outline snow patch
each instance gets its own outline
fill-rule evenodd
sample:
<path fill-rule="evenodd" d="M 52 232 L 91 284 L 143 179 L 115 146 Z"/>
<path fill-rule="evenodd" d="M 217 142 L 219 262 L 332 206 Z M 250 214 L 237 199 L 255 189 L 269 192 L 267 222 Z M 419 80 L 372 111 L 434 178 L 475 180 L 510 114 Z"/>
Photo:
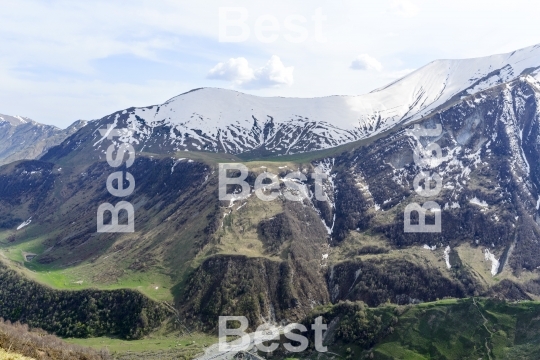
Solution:
<path fill-rule="evenodd" d="M 481 201 L 475 196 L 474 198 L 470 199 L 469 203 L 473 204 L 486 208 L 488 207 L 488 205 L 486 201 Z"/>
<path fill-rule="evenodd" d="M 496 259 L 494 254 L 490 253 L 489 249 L 485 248 L 484 253 L 485 261 L 491 261 L 491 272 L 492 276 L 498 275 L 497 274 L 499 269 L 500 263 L 498 259 Z"/>
<path fill-rule="evenodd" d="M 177 164 L 183 160 L 185 160 L 185 158 L 181 158 L 177 160 L 173 163 L 173 165 L 171 169 L 171 174 L 175 173 L 174 172 L 174 170 Z"/>
<path fill-rule="evenodd" d="M 18 226 L 16 230 L 20 230 L 25 227 L 29 225 L 30 224 L 32 220 L 31 219 L 33 218 L 30 218 Z"/>
<path fill-rule="evenodd" d="M 451 250 L 450 246 L 447 246 L 444 251 L 444 254 L 443 254 L 446 265 L 448 269 L 451 269 L 450 259 L 450 255 L 449 255 Z"/>

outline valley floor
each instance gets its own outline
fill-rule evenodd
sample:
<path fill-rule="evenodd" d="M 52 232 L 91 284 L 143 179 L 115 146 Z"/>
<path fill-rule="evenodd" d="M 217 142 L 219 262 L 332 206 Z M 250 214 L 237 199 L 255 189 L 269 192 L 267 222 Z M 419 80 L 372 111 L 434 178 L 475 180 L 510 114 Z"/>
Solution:
<path fill-rule="evenodd" d="M 217 342 L 217 336 L 214 336 L 200 333 L 184 334 L 173 333 L 171 334 L 154 334 L 139 340 L 126 340 L 103 337 L 81 339 L 79 338 L 73 338 L 65 339 L 66 342 L 96 349 L 107 349 L 115 359 L 193 359 L 198 355 L 204 353 L 205 349 L 212 344 Z"/>

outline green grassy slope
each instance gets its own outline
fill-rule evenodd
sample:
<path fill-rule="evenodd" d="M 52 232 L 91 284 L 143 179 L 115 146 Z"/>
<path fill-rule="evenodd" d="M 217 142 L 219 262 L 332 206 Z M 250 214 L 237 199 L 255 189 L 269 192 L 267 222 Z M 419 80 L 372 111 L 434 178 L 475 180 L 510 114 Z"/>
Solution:
<path fill-rule="evenodd" d="M 384 305 L 377 308 L 368 308 L 362 303 L 345 302 L 319 309 L 306 321 L 311 322 L 315 316 L 323 316 L 325 322 L 330 323 L 334 320 L 334 326 L 330 326 L 330 335 L 325 340 L 330 352 L 339 354 L 348 359 L 475 359 L 540 359 L 540 302 L 525 301 L 521 302 L 511 302 L 482 298 L 468 298 L 466 299 L 447 299 L 434 302 L 404 306 Z M 296 358 L 308 358 L 315 353 L 310 352 Z"/>
<path fill-rule="evenodd" d="M 540 358 L 540 323 L 538 318 L 540 314 L 540 303 L 536 302 L 509 303 L 493 300 L 466 299 L 458 301 L 423 304 L 412 309 L 399 318 L 399 323 L 394 332 L 374 348 L 375 358 L 386 359 L 394 358 L 409 359 L 533 359 Z"/>

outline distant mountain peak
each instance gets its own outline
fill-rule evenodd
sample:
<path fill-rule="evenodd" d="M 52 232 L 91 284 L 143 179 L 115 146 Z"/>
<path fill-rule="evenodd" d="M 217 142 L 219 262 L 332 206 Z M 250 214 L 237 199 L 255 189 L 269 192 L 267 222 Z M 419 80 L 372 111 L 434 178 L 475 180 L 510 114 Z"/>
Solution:
<path fill-rule="evenodd" d="M 176 96 L 160 105 L 128 109 L 114 113 L 102 119 L 105 122 L 119 121 L 138 131 L 132 139 L 146 149 L 158 147 L 166 151 L 177 151 L 182 150 L 220 152 L 235 154 L 254 152 L 270 155 L 287 155 L 331 148 L 370 137 L 430 115 L 445 107 L 486 90 L 515 80 L 522 76 L 530 76 L 532 82 L 540 79 L 540 46 L 536 45 L 509 53 L 462 60 L 437 60 L 386 86 L 363 95 L 353 96 L 331 96 L 315 98 L 260 97 L 231 90 L 215 88 L 198 88 Z"/>
<path fill-rule="evenodd" d="M 59 144 L 69 136 L 73 134 L 88 123 L 85 121 L 77 121 L 65 130 L 60 129 L 55 126 L 42 124 L 26 117 L 0 114 L 0 165 L 6 164 L 15 161 L 26 159 L 34 159 L 39 157 L 50 148 Z"/>
<path fill-rule="evenodd" d="M 35 123 L 33 120 L 26 117 L 18 116 L 19 115 L 13 116 L 1 114 L 0 115 L 0 124 L 3 123 L 8 123 L 12 126 L 17 126 L 28 123 Z"/>

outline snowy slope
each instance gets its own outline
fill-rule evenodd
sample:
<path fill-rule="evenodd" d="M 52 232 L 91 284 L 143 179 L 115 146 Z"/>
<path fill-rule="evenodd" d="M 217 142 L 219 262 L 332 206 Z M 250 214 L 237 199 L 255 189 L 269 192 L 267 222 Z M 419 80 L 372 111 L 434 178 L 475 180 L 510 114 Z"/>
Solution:
<path fill-rule="evenodd" d="M 329 148 L 375 135 L 399 124 L 416 120 L 464 97 L 513 80 L 526 73 L 540 79 L 540 44 L 511 53 L 472 59 L 435 61 L 391 84 L 367 94 L 358 96 L 334 96 L 310 99 L 273 97 L 265 98 L 240 93 L 235 91 L 211 88 L 197 89 L 173 98 L 161 105 L 126 110 L 107 117 L 108 121 L 121 118 L 138 131 L 137 142 L 145 144 L 155 141 L 151 136 L 157 128 L 170 132 L 163 140 L 176 150 L 203 150 L 238 154 L 257 149 L 276 154 L 290 154 Z"/>
<path fill-rule="evenodd" d="M 396 114 L 406 119 L 416 119 L 431 112 L 451 100 L 457 100 L 462 97 L 474 94 L 497 85 L 514 80 L 524 73 L 533 73 L 534 76 L 539 77 L 540 61 L 540 44 L 506 54 L 496 55 L 485 57 L 461 60 L 439 60 L 432 62 L 409 75 L 383 88 L 374 91 L 368 95 L 356 97 L 353 102 L 358 109 L 369 109 L 372 104 L 380 104 L 379 109 L 384 109 L 383 104 L 387 104 L 385 112 L 390 117 L 392 108 L 397 107 Z"/>

